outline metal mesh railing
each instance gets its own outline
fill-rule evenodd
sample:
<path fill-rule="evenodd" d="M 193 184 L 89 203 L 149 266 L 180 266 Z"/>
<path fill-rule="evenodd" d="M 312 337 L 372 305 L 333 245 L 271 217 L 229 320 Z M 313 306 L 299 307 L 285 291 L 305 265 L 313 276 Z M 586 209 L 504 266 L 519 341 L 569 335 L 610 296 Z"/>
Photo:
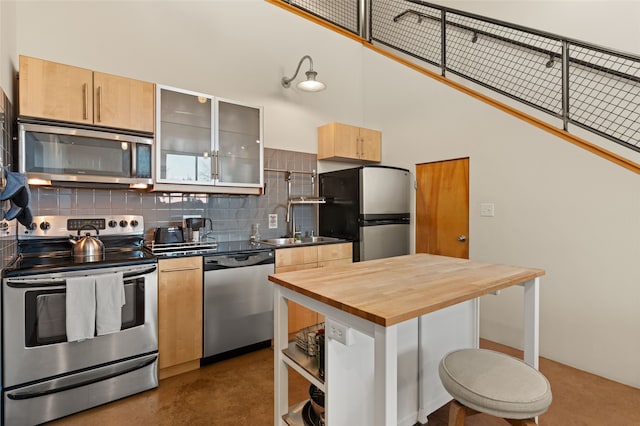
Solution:
<path fill-rule="evenodd" d="M 406 5 L 398 1 L 372 2 L 370 12 L 370 33 L 372 39 L 419 59 L 437 66 L 441 66 L 442 56 L 442 38 L 441 11 L 424 5 L 412 5 L 411 9 L 407 9 Z"/>
<path fill-rule="evenodd" d="M 315 1 L 292 0 L 287 2 L 360 35 L 373 43 L 384 45 L 440 68 L 443 75 L 451 73 L 561 119 L 566 131 L 571 123 L 640 153 L 640 57 L 613 51 L 581 42 L 417 0 L 345 0 Z M 362 3 L 367 24 L 360 22 L 361 10 L 356 3 Z"/>
<path fill-rule="evenodd" d="M 568 71 L 569 103 L 568 121 L 604 136 L 619 141 L 640 152 L 640 59 L 598 48 L 577 44 L 570 44 L 568 48 L 570 65 Z"/>
<path fill-rule="evenodd" d="M 357 35 L 362 33 L 360 14 L 360 0 L 284 0 L 284 2 L 317 16 L 342 28 Z"/>
<path fill-rule="evenodd" d="M 501 26 L 470 17 L 448 12 L 446 16 L 446 71 L 461 76 L 554 115 L 562 115 L 562 65 L 551 58 L 562 56 L 562 45 L 560 41 L 541 36 L 517 29 Z"/>

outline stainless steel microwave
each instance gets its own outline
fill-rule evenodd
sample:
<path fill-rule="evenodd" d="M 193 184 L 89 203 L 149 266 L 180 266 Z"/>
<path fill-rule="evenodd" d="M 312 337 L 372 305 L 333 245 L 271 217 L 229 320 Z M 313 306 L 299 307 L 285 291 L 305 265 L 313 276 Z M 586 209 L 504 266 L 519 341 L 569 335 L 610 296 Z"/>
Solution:
<path fill-rule="evenodd" d="M 78 183 L 110 184 L 136 186 L 152 185 L 152 157 L 153 138 L 143 136 L 97 130 L 61 126 L 49 124 L 27 123 L 23 122 L 18 125 L 19 143 L 19 169 L 21 173 L 26 173 L 29 183 L 69 184 Z"/>

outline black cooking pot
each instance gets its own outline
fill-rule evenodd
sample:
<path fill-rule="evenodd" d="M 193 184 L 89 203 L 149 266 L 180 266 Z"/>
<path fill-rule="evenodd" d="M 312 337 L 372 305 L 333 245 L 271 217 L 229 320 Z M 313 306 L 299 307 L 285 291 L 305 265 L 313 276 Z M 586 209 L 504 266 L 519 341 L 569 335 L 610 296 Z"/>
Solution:
<path fill-rule="evenodd" d="M 183 230 L 181 226 L 170 226 L 166 227 L 157 227 L 154 233 L 154 238 L 155 244 L 160 244 L 183 243 L 184 241 Z"/>

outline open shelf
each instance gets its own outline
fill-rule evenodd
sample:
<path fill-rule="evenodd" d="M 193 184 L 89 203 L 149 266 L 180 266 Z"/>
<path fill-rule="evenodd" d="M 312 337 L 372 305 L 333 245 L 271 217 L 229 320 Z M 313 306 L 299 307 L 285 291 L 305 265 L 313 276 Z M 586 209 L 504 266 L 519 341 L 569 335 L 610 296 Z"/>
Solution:
<path fill-rule="evenodd" d="M 295 341 L 289 343 L 287 348 L 282 350 L 284 357 L 283 359 L 285 363 L 302 375 L 305 379 L 317 386 L 320 390 L 325 391 L 324 379 L 321 378 L 319 374 L 319 369 L 317 363 L 317 357 L 308 355 L 297 347 Z"/>
<path fill-rule="evenodd" d="M 309 400 L 305 400 L 291 407 L 290 408 L 288 413 L 282 416 L 283 421 L 290 426 L 304 426 L 305 424 L 303 420 L 302 413 L 304 407 Z"/>

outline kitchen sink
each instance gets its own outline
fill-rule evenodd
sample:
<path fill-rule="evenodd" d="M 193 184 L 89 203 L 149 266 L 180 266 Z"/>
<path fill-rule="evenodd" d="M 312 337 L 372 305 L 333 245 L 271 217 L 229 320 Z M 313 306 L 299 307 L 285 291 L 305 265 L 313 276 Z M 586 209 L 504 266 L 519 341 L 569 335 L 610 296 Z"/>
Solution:
<path fill-rule="evenodd" d="M 293 238 L 272 238 L 264 239 L 260 240 L 261 243 L 278 246 L 293 246 L 302 245 L 317 244 L 337 242 L 344 241 L 338 238 L 319 236 L 308 236 L 306 237 L 302 237 L 297 240 Z"/>

